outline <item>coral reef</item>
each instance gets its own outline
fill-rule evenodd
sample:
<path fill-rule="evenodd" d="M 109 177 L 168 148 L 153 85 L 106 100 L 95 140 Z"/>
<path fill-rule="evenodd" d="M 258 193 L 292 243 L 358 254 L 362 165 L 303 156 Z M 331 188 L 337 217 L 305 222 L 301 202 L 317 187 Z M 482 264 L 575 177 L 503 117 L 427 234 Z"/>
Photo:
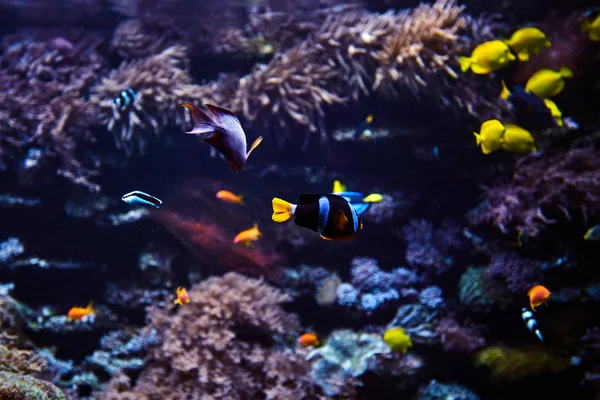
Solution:
<path fill-rule="evenodd" d="M 485 348 L 476 354 L 476 365 L 485 366 L 491 369 L 492 377 L 499 380 L 510 381 L 533 375 L 538 375 L 546 372 L 550 372 L 555 374 L 567 368 L 569 364 L 569 360 L 560 354 L 555 354 L 551 351 L 540 348 L 514 348 L 508 347 L 494 346 Z"/>
<path fill-rule="evenodd" d="M 471 218 L 474 223 L 489 223 L 507 234 L 519 232 L 530 237 L 538 235 L 547 225 L 555 223 L 561 219 L 571 221 L 576 218 L 580 222 L 587 222 L 592 215 L 597 215 L 600 196 L 600 174 L 600 156 L 593 149 L 577 148 L 564 153 L 550 151 L 523 157 L 517 162 L 511 181 L 493 186 L 484 186 L 483 201 Z"/>
<path fill-rule="evenodd" d="M 150 349 L 150 360 L 135 383 L 126 389 L 114 382 L 100 398 L 113 399 L 142 396 L 178 399 L 182 397 L 225 399 L 255 398 L 259 392 L 267 393 L 268 398 L 302 398 L 313 393 L 309 372 L 309 364 L 304 360 L 304 356 L 285 346 L 284 337 L 291 333 L 298 332 L 299 326 L 295 317 L 282 310 L 280 306 L 290 298 L 258 280 L 247 278 L 234 273 L 229 273 L 221 277 L 213 277 L 191 288 L 189 294 L 192 301 L 173 314 L 175 306 L 171 304 L 164 309 L 153 308 L 150 312 L 148 329 L 156 329 L 160 345 Z"/>
<path fill-rule="evenodd" d="M 0 398 L 15 400 L 66 400 L 65 395 L 55 386 L 42 380 L 29 376 L 24 376 L 0 370 Z"/>
<path fill-rule="evenodd" d="M 99 191 L 99 186 L 92 181 L 99 167 L 99 162 L 89 147 L 95 140 L 92 129 L 98 110 L 97 103 L 85 99 L 87 93 L 104 67 L 104 60 L 98 52 L 100 41 L 97 37 L 89 35 L 78 38 L 61 38 L 68 46 L 58 46 L 53 38 L 35 39 L 28 36 L 15 35 L 5 38 L 2 44 L 0 78 L 2 86 L 0 93 L 0 166 L 16 171 L 22 185 L 38 184 L 53 179 L 51 172 L 94 191 Z"/>

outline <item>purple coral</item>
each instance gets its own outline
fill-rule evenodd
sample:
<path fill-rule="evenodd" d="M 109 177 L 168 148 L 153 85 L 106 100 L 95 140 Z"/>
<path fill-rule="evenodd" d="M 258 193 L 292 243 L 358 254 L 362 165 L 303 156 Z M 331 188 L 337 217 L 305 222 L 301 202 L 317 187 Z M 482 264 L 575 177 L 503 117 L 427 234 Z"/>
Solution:
<path fill-rule="evenodd" d="M 539 282 L 541 272 L 541 268 L 540 264 L 530 259 L 521 257 L 517 253 L 505 251 L 507 252 L 496 252 L 491 255 L 490 263 L 488 267 L 485 271 L 485 277 L 488 279 L 498 279 L 504 282 L 509 290 L 515 293 L 522 294 L 526 293 L 534 285 Z"/>
<path fill-rule="evenodd" d="M 444 306 L 444 300 L 442 296 L 442 289 L 437 286 L 429 286 L 421 291 L 419 295 L 419 302 L 423 305 L 429 308 L 434 309 Z"/>
<path fill-rule="evenodd" d="M 438 323 L 435 330 L 439 335 L 443 348 L 447 351 L 453 351 L 465 353 L 471 353 L 479 348 L 485 346 L 486 342 L 479 329 L 471 324 L 466 324 L 462 325 L 454 318 L 449 316 L 441 319 Z"/>

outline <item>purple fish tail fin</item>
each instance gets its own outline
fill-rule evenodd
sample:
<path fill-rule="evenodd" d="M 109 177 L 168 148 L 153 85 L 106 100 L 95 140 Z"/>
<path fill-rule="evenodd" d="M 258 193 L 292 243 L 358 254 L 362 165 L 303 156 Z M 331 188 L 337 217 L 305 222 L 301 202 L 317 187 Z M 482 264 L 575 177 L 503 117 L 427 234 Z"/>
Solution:
<path fill-rule="evenodd" d="M 212 117 L 208 113 L 194 105 L 190 103 L 184 103 L 180 105 L 186 107 L 190 111 L 192 118 L 194 122 L 194 126 L 192 130 L 185 133 L 190 134 L 200 134 L 203 138 L 210 135 L 206 135 L 215 131 L 215 122 Z"/>

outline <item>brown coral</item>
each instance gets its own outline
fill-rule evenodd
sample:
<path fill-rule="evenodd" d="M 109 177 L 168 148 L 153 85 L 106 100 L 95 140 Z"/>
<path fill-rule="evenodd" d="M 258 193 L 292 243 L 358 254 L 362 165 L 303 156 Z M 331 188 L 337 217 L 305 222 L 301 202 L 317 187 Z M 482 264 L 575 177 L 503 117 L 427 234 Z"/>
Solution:
<path fill-rule="evenodd" d="M 312 398 L 313 387 L 310 381 L 310 364 L 304 360 L 304 356 L 285 346 L 282 339 L 287 335 L 297 333 L 299 326 L 296 317 L 282 310 L 281 304 L 289 300 L 288 296 L 258 280 L 247 278 L 235 273 L 229 273 L 221 277 L 213 277 L 195 286 L 189 291 L 191 302 L 182 307 L 174 314 L 174 304 L 163 310 L 155 308 L 151 310 L 149 329 L 158 329 L 162 344 L 151 350 L 151 360 L 133 387 L 122 376 L 98 398 L 105 399 L 133 398 L 138 399 L 150 398 L 173 399 L 191 398 L 198 399 L 241 399 L 262 398 L 273 399 Z"/>

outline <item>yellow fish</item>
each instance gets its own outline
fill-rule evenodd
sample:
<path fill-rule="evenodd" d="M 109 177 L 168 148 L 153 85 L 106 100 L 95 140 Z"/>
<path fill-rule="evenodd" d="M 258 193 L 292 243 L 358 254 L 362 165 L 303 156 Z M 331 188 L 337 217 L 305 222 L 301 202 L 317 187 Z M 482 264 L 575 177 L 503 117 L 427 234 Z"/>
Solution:
<path fill-rule="evenodd" d="M 507 44 L 499 40 L 495 40 L 482 43 L 474 49 L 470 57 L 466 57 L 462 56 L 458 58 L 461 69 L 464 73 L 470 68 L 476 74 L 487 74 L 500 69 L 516 59 L 514 55 L 511 53 Z"/>
<path fill-rule="evenodd" d="M 383 200 L 383 196 L 381 194 L 373 193 L 374 194 L 370 194 L 363 198 L 363 202 L 368 203 L 378 203 L 382 201 Z"/>
<path fill-rule="evenodd" d="M 587 33 L 591 41 L 597 42 L 600 41 L 600 13 L 592 22 L 587 18 L 584 19 L 581 24 L 581 31 Z"/>
<path fill-rule="evenodd" d="M 533 152 L 537 151 L 534 145 L 534 139 L 530 133 L 523 128 L 513 124 L 505 124 L 505 131 L 501 143 L 502 149 L 512 152 L 522 153 Z"/>
<path fill-rule="evenodd" d="M 233 243 L 236 244 L 241 242 L 248 246 L 254 241 L 258 241 L 262 234 L 259 230 L 256 222 L 253 227 L 249 229 L 245 230 L 241 232 L 234 238 Z"/>
<path fill-rule="evenodd" d="M 600 225 L 596 225 L 588 229 L 584 236 L 584 240 L 595 241 L 600 240 Z"/>
<path fill-rule="evenodd" d="M 542 69 L 533 74 L 527 82 L 524 90 L 527 92 L 533 93 L 542 98 L 546 98 L 556 96 L 564 89 L 565 83 L 564 78 L 570 78 L 574 76 L 572 72 L 568 67 L 564 67 L 557 71 L 546 69 Z"/>
<path fill-rule="evenodd" d="M 546 106 L 550 111 L 556 122 L 558 126 L 558 127 L 562 127 L 563 125 L 562 113 L 555 103 L 552 100 L 548 99 L 544 99 L 544 102 Z"/>
<path fill-rule="evenodd" d="M 335 180 L 333 184 L 333 192 L 331 193 L 337 193 L 346 192 L 346 186 L 342 184 L 339 180 Z"/>
<path fill-rule="evenodd" d="M 540 52 L 543 48 L 551 46 L 551 42 L 547 39 L 545 34 L 537 28 L 533 27 L 525 27 L 527 28 L 522 28 L 513 33 L 510 39 L 504 41 L 517 56 L 519 60 L 524 62 L 529 61 L 531 55 L 534 55 Z"/>
<path fill-rule="evenodd" d="M 243 196 L 244 195 L 236 195 L 233 193 L 229 191 L 225 190 L 221 190 L 216 193 L 216 198 L 228 203 L 235 204 L 244 205 L 242 200 Z"/>
<path fill-rule="evenodd" d="M 483 154 L 489 154 L 492 152 L 501 148 L 502 139 L 505 132 L 505 128 L 499 120 L 494 119 L 483 122 L 480 128 L 480 133 L 473 132 L 476 139 L 476 144 L 481 147 Z"/>
<path fill-rule="evenodd" d="M 411 347 L 413 346 L 412 342 L 410 338 L 402 328 L 398 327 L 393 327 L 385 331 L 383 335 L 383 341 L 387 343 L 394 352 L 402 351 L 404 354 Z"/>

